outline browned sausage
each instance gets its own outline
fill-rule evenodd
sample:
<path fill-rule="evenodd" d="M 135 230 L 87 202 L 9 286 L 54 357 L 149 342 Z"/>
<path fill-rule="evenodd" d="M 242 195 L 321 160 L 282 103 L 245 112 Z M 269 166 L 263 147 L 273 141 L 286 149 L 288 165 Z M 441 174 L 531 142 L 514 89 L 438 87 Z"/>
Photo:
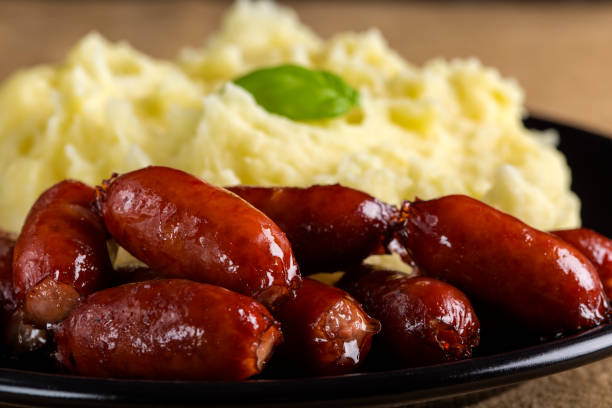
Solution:
<path fill-rule="evenodd" d="M 227 188 L 237 194 L 270 217 L 287 235 L 302 271 L 313 272 L 335 271 L 357 263 L 378 250 L 390 237 L 392 220 L 399 214 L 396 207 L 382 202 L 363 192 L 338 185 L 325 185 L 306 188 L 284 187 L 269 188 L 240 186 Z"/>
<path fill-rule="evenodd" d="M 220 287 L 179 279 L 169 279 L 134 283 L 103 290 L 91 295 L 72 311 L 69 317 L 53 329 L 58 348 L 55 357 L 69 371 L 87 376 L 125 378 L 198 380 L 242 380 L 260 372 L 282 336 L 278 324 L 263 306 L 250 298 Z"/>
<path fill-rule="evenodd" d="M 612 240 L 590 229 L 584 228 L 577 229 L 553 231 L 553 233 L 580 250 L 593 264 L 596 268 L 605 290 L 609 298 L 612 298 Z"/>
<path fill-rule="evenodd" d="M 13 271 L 13 281 L 17 297 L 24 302 L 24 310 L 28 319 L 44 327 L 46 323 L 57 322 L 65 317 L 81 296 L 85 296 L 103 287 L 112 268 L 106 245 L 106 233 L 100 216 L 91 209 L 91 205 L 95 199 L 95 190 L 81 182 L 67 180 L 56 184 L 41 195 L 30 210 L 14 250 Z"/>
<path fill-rule="evenodd" d="M 45 330 L 35 327 L 24 321 L 24 314 L 23 309 L 17 309 L 19 303 L 14 290 L 12 276 L 12 267 L 13 253 L 16 237 L 13 235 L 0 230 L 0 302 L 1 306 L 0 313 L 0 324 L 2 328 L 2 343 L 7 347 L 10 355 L 17 355 L 36 350 L 44 346 L 48 340 L 48 336 Z"/>
<path fill-rule="evenodd" d="M 301 283 L 301 277 L 288 240 L 283 232 L 265 215 L 232 193 L 214 186 L 184 172 L 164 167 L 148 167 L 112 179 L 98 189 L 98 205 L 104 217 L 106 227 L 119 244 L 152 268 L 167 277 L 179 277 L 218 285 L 253 297 L 270 308 L 293 296 Z"/>
<path fill-rule="evenodd" d="M 423 273 L 446 280 L 466 292 L 468 296 L 499 309 L 535 332 L 546 336 L 591 327 L 607 320 L 609 305 L 600 280 L 591 262 L 579 251 L 556 236 L 533 229 L 515 218 L 474 199 L 465 196 L 455 195 L 427 201 L 406 202 L 403 209 L 406 225 L 397 235 Z"/>
<path fill-rule="evenodd" d="M 346 290 L 362 303 L 366 311 L 379 320 L 382 325 L 380 340 L 385 350 L 402 366 L 414 366 L 432 364 L 466 358 L 472 356 L 472 349 L 479 344 L 479 322 L 467 297 L 456 288 L 439 280 L 427 277 L 411 277 L 401 272 L 381 269 L 368 265 L 361 265 L 348 271 L 337 284 Z"/>
<path fill-rule="evenodd" d="M 296 298 L 285 303 L 279 309 L 276 315 L 281 323 L 285 341 L 279 350 L 284 359 L 294 361 L 302 371 L 317 375 L 341 374 L 353 371 L 363 362 L 369 351 L 373 335 L 380 330 L 379 322 L 369 317 L 355 300 L 342 290 L 322 284 L 312 279 L 305 278 Z"/>

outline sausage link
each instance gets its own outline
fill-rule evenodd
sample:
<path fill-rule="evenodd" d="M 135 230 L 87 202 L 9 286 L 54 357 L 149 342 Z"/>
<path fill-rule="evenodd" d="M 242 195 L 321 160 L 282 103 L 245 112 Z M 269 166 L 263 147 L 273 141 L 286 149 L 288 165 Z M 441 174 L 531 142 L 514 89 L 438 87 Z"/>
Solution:
<path fill-rule="evenodd" d="M 42 325 L 59 321 L 65 317 L 81 296 L 85 296 L 105 286 L 112 269 L 106 245 L 106 234 L 101 217 L 92 210 L 91 206 L 95 198 L 95 190 L 80 182 L 68 180 L 56 184 L 41 195 L 30 210 L 14 250 L 13 269 L 13 280 L 15 292 L 18 298 L 23 301 L 27 319 Z M 49 304 L 54 304 L 54 311 L 47 308 Z"/>
<path fill-rule="evenodd" d="M 281 322 L 285 341 L 278 351 L 286 360 L 293 360 L 303 371 L 318 375 L 344 374 L 355 370 L 363 361 L 369 352 L 373 335 L 380 330 L 379 322 L 369 317 L 355 300 L 342 290 L 318 282 L 312 279 L 304 278 L 302 287 L 298 290 L 296 298 L 285 303 L 279 309 L 276 316 Z"/>
<path fill-rule="evenodd" d="M 71 372 L 89 376 L 102 377 L 183 380 L 242 380 L 260 372 L 282 337 L 278 324 L 263 306 L 250 298 L 220 287 L 179 279 L 168 279 L 133 283 L 100 291 L 90 296 L 71 312 L 70 316 L 53 329 L 58 348 L 54 358 Z"/>
<path fill-rule="evenodd" d="M 583 253 L 595 266 L 605 291 L 609 298 L 612 298 L 612 240 L 590 229 L 584 228 L 554 231 L 552 233 L 558 236 L 575 247 Z"/>
<path fill-rule="evenodd" d="M 397 235 L 423 273 L 449 282 L 464 291 L 474 299 L 497 308 L 540 335 L 549 336 L 591 327 L 608 319 L 609 305 L 600 280 L 591 262 L 579 251 L 558 237 L 532 228 L 516 219 L 474 199 L 464 196 L 455 195 L 427 201 L 406 202 L 402 211 L 406 225 Z"/>
<path fill-rule="evenodd" d="M 473 348 L 479 344 L 479 333 L 480 325 L 470 301 L 460 290 L 439 280 L 427 277 L 411 277 L 402 272 L 380 269 L 366 264 L 350 269 L 337 284 L 361 302 L 365 310 L 381 322 L 382 326 L 380 340 L 388 354 L 405 366 L 415 366 L 431 364 L 471 357 Z"/>
<path fill-rule="evenodd" d="M 48 335 L 46 330 L 35 327 L 31 324 L 24 321 L 24 313 L 22 308 L 18 308 L 19 302 L 15 294 L 13 283 L 12 268 L 13 254 L 16 238 L 13 234 L 0 231 L 0 302 L 1 306 L 0 315 L 0 324 L 2 327 L 2 333 L 1 340 L 3 345 L 7 347 L 10 355 L 14 356 L 34 351 L 43 347 L 48 341 Z"/>
<path fill-rule="evenodd" d="M 386 204 L 363 192 L 338 185 L 325 185 L 306 188 L 283 187 L 264 188 L 260 187 L 237 186 L 228 188 L 270 217 L 287 235 L 303 273 L 333 271 L 340 270 L 349 265 L 356 264 L 385 245 L 390 234 L 392 221 L 398 214 L 398 209 L 394 206 Z"/>
<path fill-rule="evenodd" d="M 119 244 L 153 269 L 167 277 L 185 278 L 218 285 L 254 297 L 266 306 L 271 307 L 294 296 L 301 283 L 301 277 L 288 240 L 283 232 L 265 215 L 232 193 L 204 182 L 198 178 L 181 171 L 163 167 L 148 167 L 112 179 L 98 189 L 98 206 L 103 216 L 106 227 Z"/>

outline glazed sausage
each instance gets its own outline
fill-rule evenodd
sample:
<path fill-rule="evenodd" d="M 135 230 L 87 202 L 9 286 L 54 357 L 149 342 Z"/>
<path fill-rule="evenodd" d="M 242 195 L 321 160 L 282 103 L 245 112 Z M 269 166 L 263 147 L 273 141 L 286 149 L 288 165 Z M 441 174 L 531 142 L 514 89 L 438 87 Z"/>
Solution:
<path fill-rule="evenodd" d="M 605 291 L 609 298 L 612 298 L 612 240 L 590 229 L 584 228 L 577 229 L 553 231 L 553 233 L 572 245 L 582 252 L 595 266 L 604 287 Z"/>
<path fill-rule="evenodd" d="M 68 180 L 56 184 L 41 195 L 30 210 L 14 250 L 13 269 L 13 281 L 16 295 L 23 303 L 26 318 L 42 327 L 47 323 L 57 322 L 65 317 L 82 296 L 86 296 L 104 286 L 112 269 L 106 245 L 107 234 L 104 228 L 101 217 L 92 210 L 91 205 L 95 199 L 95 190 L 80 182 Z"/>
<path fill-rule="evenodd" d="M 2 344 L 8 348 L 9 353 L 13 356 L 28 352 L 34 351 L 43 347 L 48 341 L 48 333 L 43 329 L 38 328 L 24 321 L 24 313 L 22 308 L 18 308 L 19 302 L 15 294 L 12 275 L 12 268 L 13 254 L 16 237 L 13 235 L 0 230 L 0 297 L 1 295 L 0 324 L 2 327 Z"/>
<path fill-rule="evenodd" d="M 448 281 L 462 290 L 473 299 L 497 308 L 540 335 L 548 336 L 595 326 L 607 319 L 609 305 L 600 280 L 591 262 L 575 248 L 556 236 L 533 229 L 515 218 L 467 196 L 454 195 L 426 201 L 406 202 L 402 210 L 406 225 L 398 233 L 398 237 L 418 266 L 422 273 Z"/>
<path fill-rule="evenodd" d="M 306 188 L 284 187 L 269 188 L 238 186 L 228 188 L 269 216 L 287 235 L 303 273 L 333 271 L 355 264 L 381 248 L 389 238 L 392 221 L 398 214 L 398 209 L 394 206 L 386 204 L 363 192 L 338 185 L 325 185 Z"/>
<path fill-rule="evenodd" d="M 427 277 L 411 277 L 401 272 L 379 269 L 370 265 L 362 265 L 350 269 L 337 284 L 361 302 L 365 310 L 381 322 L 382 326 L 380 341 L 387 352 L 403 366 L 415 366 L 431 364 L 467 358 L 472 355 L 472 349 L 479 344 L 479 322 L 470 301 L 460 290 L 439 280 Z"/>
<path fill-rule="evenodd" d="M 18 303 L 13 287 L 12 274 L 12 264 L 14 247 L 16 237 L 3 231 L 0 231 L 0 321 L 6 321 L 16 308 Z"/>
<path fill-rule="evenodd" d="M 312 279 L 305 278 L 301 287 L 298 291 L 295 299 L 286 302 L 278 310 L 276 316 L 281 323 L 285 341 L 278 351 L 284 359 L 293 360 L 302 371 L 317 375 L 326 375 L 343 374 L 353 371 L 363 362 L 369 351 L 373 335 L 380 330 L 379 322 L 369 317 L 355 300 L 342 290 L 318 282 Z"/>
<path fill-rule="evenodd" d="M 107 229 L 120 245 L 153 269 L 167 277 L 187 278 L 192 280 L 214 284 L 251 296 L 270 308 L 294 296 L 301 283 L 301 277 L 288 240 L 283 232 L 265 215 L 232 193 L 204 182 L 198 178 L 181 171 L 163 167 L 148 167 L 111 179 L 98 189 L 98 206 L 103 216 Z"/>
<path fill-rule="evenodd" d="M 90 296 L 71 312 L 70 316 L 53 329 L 58 349 L 54 358 L 71 372 L 89 376 L 100 377 L 182 380 L 242 380 L 260 372 L 274 349 L 282 339 L 279 325 L 262 305 L 248 297 L 216 286 L 179 279 L 166 279 L 128 284 L 100 291 Z"/>

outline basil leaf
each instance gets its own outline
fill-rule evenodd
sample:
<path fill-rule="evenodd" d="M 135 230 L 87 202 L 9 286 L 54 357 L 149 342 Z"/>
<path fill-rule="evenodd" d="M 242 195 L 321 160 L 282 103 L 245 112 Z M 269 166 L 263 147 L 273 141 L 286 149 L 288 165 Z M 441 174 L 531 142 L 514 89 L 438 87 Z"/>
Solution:
<path fill-rule="evenodd" d="M 326 71 L 309 69 L 298 65 L 287 64 L 274 67 L 256 70 L 235 80 L 234 83 L 240 86 L 253 95 L 258 104 L 268 111 L 277 114 L 296 120 L 305 120 L 329 118 L 340 116 L 359 104 L 359 93 L 336 75 Z"/>

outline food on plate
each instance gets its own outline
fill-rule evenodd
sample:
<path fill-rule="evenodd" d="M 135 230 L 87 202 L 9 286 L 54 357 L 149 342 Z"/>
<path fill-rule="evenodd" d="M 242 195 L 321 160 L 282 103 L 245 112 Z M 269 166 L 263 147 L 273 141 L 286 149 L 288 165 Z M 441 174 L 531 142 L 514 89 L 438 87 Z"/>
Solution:
<path fill-rule="evenodd" d="M 163 167 L 148 167 L 112 178 L 98 188 L 97 205 L 104 219 L 104 224 L 113 238 L 133 255 L 164 276 L 183 278 L 214 284 L 251 296 L 266 306 L 273 309 L 280 303 L 294 296 L 301 283 L 301 276 L 289 242 L 279 227 L 261 212 L 235 195 L 182 171 Z"/>
<path fill-rule="evenodd" d="M 92 204 L 95 198 L 95 189 L 80 182 L 67 180 L 59 183 L 44 192 L 32 207 L 15 245 L 13 265 L 13 280 L 15 293 L 18 299 L 22 301 L 26 319 L 44 328 L 47 323 L 55 323 L 65 318 L 70 311 L 78 302 L 81 296 L 86 296 L 104 287 L 108 283 L 112 268 L 106 244 L 107 234 L 101 218 L 93 209 Z"/>
<path fill-rule="evenodd" d="M 593 230 L 586 228 L 579 228 L 577 229 L 553 231 L 553 233 L 572 245 L 582 252 L 592 263 L 596 268 L 605 290 L 609 298 L 612 297 L 612 240 L 600 234 Z"/>
<path fill-rule="evenodd" d="M 281 306 L 275 314 L 281 324 L 284 337 L 284 342 L 279 349 L 280 357 L 291 364 L 286 365 L 291 369 L 316 375 L 328 375 L 348 373 L 357 369 L 364 361 L 370 349 L 373 336 L 380 331 L 380 323 L 366 314 L 360 305 L 344 291 L 321 283 L 309 278 L 305 278 L 296 298 L 288 301 Z"/>
<path fill-rule="evenodd" d="M 160 60 L 141 53 L 125 43 L 111 43 L 94 33 L 81 40 L 59 64 L 40 66 L 19 71 L 0 85 L 0 228 L 18 232 L 29 208 L 43 190 L 64 179 L 73 178 L 94 186 L 113 172 L 123 173 L 150 165 L 163 165 L 187 171 L 215 185 L 306 186 L 337 183 L 363 191 L 392 205 L 417 196 L 426 199 L 457 193 L 468 194 L 543 230 L 579 227 L 579 200 L 570 190 L 570 172 L 561 153 L 554 148 L 554 133 L 527 130 L 520 120 L 525 112 L 522 92 L 515 82 L 473 60 L 433 60 L 418 68 L 393 51 L 376 29 L 360 33 L 339 33 L 323 40 L 299 21 L 293 12 L 268 2 L 241 1 L 230 10 L 220 29 L 203 47 L 182 49 L 175 60 Z M 233 81 L 257 70 L 287 64 L 332 72 L 359 93 L 358 106 L 332 119 L 294 120 L 265 110 L 250 92 Z"/>
<path fill-rule="evenodd" d="M 478 346 L 480 325 L 471 303 L 461 291 L 447 283 L 428 277 L 411 277 L 402 272 L 387 270 L 364 264 L 350 269 L 337 284 L 361 302 L 366 311 L 381 322 L 382 328 L 379 339 L 381 344 L 380 349 L 387 353 L 399 366 L 418 366 L 456 360 L 471 357 L 473 348 Z"/>
<path fill-rule="evenodd" d="M 235 193 L 268 216 L 286 233 L 303 274 L 309 272 L 335 271 L 356 264 L 386 245 L 392 234 L 392 224 L 399 213 L 397 207 L 384 203 L 361 191 L 337 185 L 302 188 L 280 187 L 271 188 L 240 186 L 226 188 Z"/>
<path fill-rule="evenodd" d="M 371 345 L 388 351 L 390 361 L 412 366 L 469 358 L 479 342 L 480 325 L 468 297 L 512 317 L 520 328 L 546 336 L 570 333 L 608 321 L 610 305 L 595 267 L 609 287 L 612 242 L 588 230 L 556 231 L 560 237 L 540 231 L 573 228 L 579 226 L 579 200 L 570 190 L 570 172 L 562 154 L 555 147 L 555 134 L 525 129 L 522 93 L 518 86 L 475 60 L 433 61 L 418 69 L 394 53 L 377 31 L 338 34 L 324 41 L 300 23 L 291 11 L 267 2 L 240 1 L 228 14 L 220 31 L 201 49 L 184 49 L 176 60 L 154 60 L 123 43 L 111 44 L 95 33 L 84 38 L 61 64 L 21 70 L 0 86 L 0 228 L 21 233 L 16 240 L 0 232 L 0 290 L 3 312 L 3 341 L 14 355 L 56 346 L 55 360 L 68 372 L 99 377 L 195 380 L 242 380 L 260 373 L 277 346 L 291 376 L 301 371 L 316 375 L 348 373 L 360 367 Z M 125 267 L 114 258 L 117 244 L 144 263 Z M 373 256 L 391 252 L 387 257 L 402 266 L 383 269 L 370 264 L 383 262 Z M 300 269 L 330 283 L 334 282 L 353 295 L 308 278 L 302 281 Z M 102 185 L 95 190 L 82 182 Z"/>
<path fill-rule="evenodd" d="M 474 299 L 496 308 L 517 320 L 526 327 L 541 335 L 550 336 L 592 327 L 608 320 L 610 309 L 609 302 L 594 266 L 581 252 L 557 236 L 531 228 L 517 219 L 474 199 L 459 195 L 452 195 L 433 200 L 405 202 L 401 210 L 406 225 L 397 233 L 398 237 L 422 273 L 445 280 L 456 286 Z"/>
<path fill-rule="evenodd" d="M 249 297 L 216 286 L 179 279 L 166 279 L 128 284 L 100 291 L 90 296 L 71 312 L 68 318 L 53 329 L 57 350 L 54 358 L 71 372 L 94 377 L 199 380 L 242 380 L 260 372 L 282 337 L 279 325 L 263 306 Z"/>

